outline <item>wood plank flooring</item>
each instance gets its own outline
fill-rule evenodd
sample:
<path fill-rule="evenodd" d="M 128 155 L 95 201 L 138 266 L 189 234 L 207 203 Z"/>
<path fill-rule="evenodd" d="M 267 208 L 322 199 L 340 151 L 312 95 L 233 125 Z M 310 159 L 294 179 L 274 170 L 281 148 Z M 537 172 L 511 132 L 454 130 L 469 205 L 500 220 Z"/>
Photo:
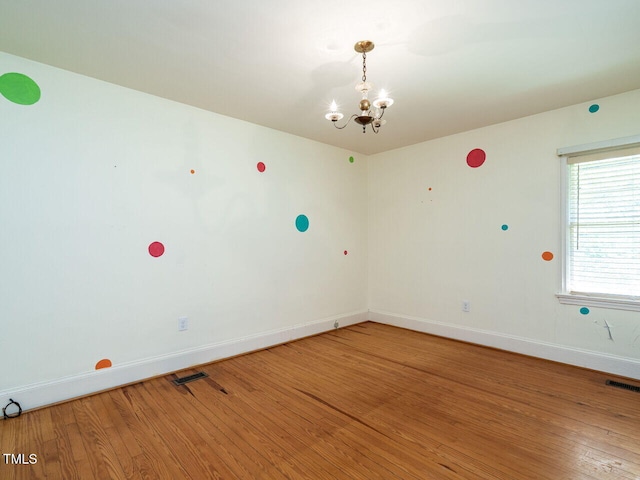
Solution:
<path fill-rule="evenodd" d="M 462 343 L 374 323 L 365 323 L 182 372 L 179 377 L 203 370 L 210 377 L 176 387 L 170 375 L 25 414 L 15 419 L 0 422 L 0 446 L 2 454 L 37 453 L 37 464 L 11 465 L 0 457 L 0 479 L 346 479 L 492 479 L 519 480 L 640 479 L 640 393 L 606 386 L 606 379 L 640 384 L 605 374 Z"/>

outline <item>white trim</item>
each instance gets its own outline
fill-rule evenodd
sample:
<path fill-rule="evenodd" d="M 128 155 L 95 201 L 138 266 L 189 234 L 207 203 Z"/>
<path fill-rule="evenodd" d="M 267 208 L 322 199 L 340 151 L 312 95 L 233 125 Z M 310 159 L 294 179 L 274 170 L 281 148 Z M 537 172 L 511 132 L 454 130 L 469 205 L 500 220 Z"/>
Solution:
<path fill-rule="evenodd" d="M 629 298 L 605 297 L 567 293 L 557 293 L 556 296 L 561 304 L 588 306 L 612 309 L 634 311 L 640 311 L 640 301 Z"/>
<path fill-rule="evenodd" d="M 618 150 L 630 147 L 640 147 L 640 135 L 632 136 L 557 149 L 557 155 L 564 160 L 561 171 L 561 221 L 562 253 L 560 292 L 555 295 L 561 304 L 588 306 L 630 311 L 640 311 L 640 299 L 617 297 L 600 296 L 596 293 L 592 294 L 571 293 L 567 280 L 570 267 L 570 250 L 571 252 L 569 225 L 569 159 L 573 156 L 587 155 L 592 153 Z"/>
<path fill-rule="evenodd" d="M 633 358 L 612 355 L 540 341 L 489 331 L 460 326 L 413 317 L 378 311 L 369 311 L 369 319 L 376 322 L 421 332 L 481 345 L 581 367 L 640 380 L 640 360 Z"/>
<path fill-rule="evenodd" d="M 342 327 L 367 321 L 367 311 L 361 311 L 327 318 L 316 321 L 252 335 L 246 337 L 144 359 L 130 363 L 92 371 L 47 382 L 42 382 L 0 392 L 0 406 L 6 405 L 11 397 L 19 403 L 24 411 L 88 395 L 188 368 L 231 357 L 329 331 L 334 329 L 334 324 L 337 320 Z"/>
<path fill-rule="evenodd" d="M 567 291 L 567 278 L 570 266 L 569 265 L 570 240 L 569 223 L 569 201 L 568 196 L 569 187 L 568 182 L 569 178 L 568 171 L 569 169 L 566 160 L 561 167 L 560 179 L 561 183 L 561 236 L 562 240 L 561 245 L 561 278 L 560 287 L 562 292 Z"/>
<path fill-rule="evenodd" d="M 145 359 L 138 361 L 46 382 L 38 383 L 0 392 L 0 406 L 5 406 L 11 397 L 20 403 L 24 411 L 96 393 L 169 373 L 246 353 L 333 330 L 335 321 L 340 322 L 340 328 L 369 320 L 380 323 L 468 342 L 623 376 L 640 380 L 640 360 L 574 348 L 493 332 L 380 311 L 362 311 L 323 319 L 315 322 L 270 331 L 233 340 Z"/>
<path fill-rule="evenodd" d="M 624 137 L 585 144 L 559 148 L 557 150 L 557 156 L 577 156 L 582 154 L 599 152 L 597 151 L 612 150 L 630 147 L 636 145 L 640 145 L 640 135 L 634 135 L 632 136 Z"/>

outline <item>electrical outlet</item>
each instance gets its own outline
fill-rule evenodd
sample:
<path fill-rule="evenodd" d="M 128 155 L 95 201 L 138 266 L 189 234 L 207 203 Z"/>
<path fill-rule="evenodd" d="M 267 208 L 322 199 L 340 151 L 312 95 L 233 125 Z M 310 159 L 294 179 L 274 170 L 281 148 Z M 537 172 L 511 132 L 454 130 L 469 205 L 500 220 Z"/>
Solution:
<path fill-rule="evenodd" d="M 189 321 L 188 317 L 179 317 L 178 320 L 178 331 L 184 331 L 188 330 L 189 326 Z"/>
<path fill-rule="evenodd" d="M 470 302 L 467 300 L 463 300 L 462 303 L 462 311 L 465 312 L 470 312 Z"/>

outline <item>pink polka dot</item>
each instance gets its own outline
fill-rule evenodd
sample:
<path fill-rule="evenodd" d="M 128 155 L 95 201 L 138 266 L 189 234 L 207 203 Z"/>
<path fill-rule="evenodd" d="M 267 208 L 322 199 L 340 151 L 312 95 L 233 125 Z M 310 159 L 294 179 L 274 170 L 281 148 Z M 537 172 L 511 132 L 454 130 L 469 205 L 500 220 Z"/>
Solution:
<path fill-rule="evenodd" d="M 266 165 L 262 162 L 258 162 L 257 167 L 258 171 L 260 172 L 264 172 L 266 169 Z"/>
<path fill-rule="evenodd" d="M 154 257 L 158 257 L 164 254 L 165 249 L 164 245 L 160 242 L 154 242 L 149 245 L 148 250 L 150 255 Z"/>
<path fill-rule="evenodd" d="M 486 153 L 481 149 L 474 149 L 468 153 L 467 158 L 467 163 L 470 167 L 475 168 L 480 167 L 485 161 L 486 157 Z"/>

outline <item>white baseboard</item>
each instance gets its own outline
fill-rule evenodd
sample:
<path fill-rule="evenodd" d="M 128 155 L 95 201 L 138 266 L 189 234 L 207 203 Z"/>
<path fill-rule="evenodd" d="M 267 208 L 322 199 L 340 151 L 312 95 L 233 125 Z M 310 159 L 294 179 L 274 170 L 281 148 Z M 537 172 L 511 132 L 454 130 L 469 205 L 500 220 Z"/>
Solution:
<path fill-rule="evenodd" d="M 309 323 L 261 333 L 241 338 L 150 358 L 46 382 L 38 383 L 0 392 L 0 408 L 8 404 L 10 398 L 18 402 L 24 411 L 84 396 L 195 366 L 269 347 L 302 338 L 333 330 L 335 321 L 339 322 L 340 328 L 367 321 L 367 311 L 336 316 Z"/>
<path fill-rule="evenodd" d="M 419 318 L 378 311 L 364 311 L 327 318 L 317 321 L 262 333 L 228 341 L 177 352 L 46 382 L 38 383 L 0 392 L 0 407 L 6 405 L 11 398 L 19 402 L 25 411 L 114 388 L 199 365 L 254 351 L 332 330 L 336 321 L 343 327 L 370 320 L 376 322 L 500 349 L 640 380 L 640 361 L 636 359 L 605 354 L 548 343 L 482 330 L 431 321 Z"/>
<path fill-rule="evenodd" d="M 425 319 L 400 315 L 387 312 L 370 311 L 368 317 L 371 321 L 458 340 L 554 361 L 640 380 L 640 360 L 631 358 L 612 355 L 550 343 L 534 341 L 530 339 L 483 330 L 431 321 Z"/>

